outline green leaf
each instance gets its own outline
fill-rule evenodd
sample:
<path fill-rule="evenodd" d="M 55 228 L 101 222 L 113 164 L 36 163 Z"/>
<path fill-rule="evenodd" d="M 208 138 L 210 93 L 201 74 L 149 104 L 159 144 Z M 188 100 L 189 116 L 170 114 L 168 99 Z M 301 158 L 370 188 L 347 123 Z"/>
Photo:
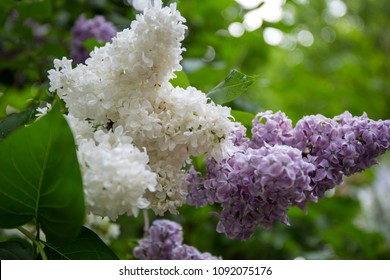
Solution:
<path fill-rule="evenodd" d="M 239 122 L 246 127 L 252 127 L 252 122 L 255 117 L 255 115 L 244 111 L 234 110 L 232 110 L 230 114 L 234 117 L 235 121 Z"/>
<path fill-rule="evenodd" d="M 48 241 L 63 243 L 68 242 L 77 236 L 82 226 L 85 214 L 81 173 L 79 167 L 72 133 L 58 106 L 54 106 L 50 112 L 29 126 L 20 129 L 11 134 L 0 143 L 0 227 L 7 228 L 12 228 L 20 226 L 34 219 L 36 223 L 42 227 Z"/>
<path fill-rule="evenodd" d="M 94 50 L 95 47 L 100 47 L 105 45 L 107 43 L 105 42 L 100 42 L 95 38 L 88 38 L 83 42 L 83 46 L 90 52 Z"/>
<path fill-rule="evenodd" d="M 231 114 L 234 118 L 236 122 L 240 122 L 242 125 L 246 127 L 247 131 L 247 137 L 251 137 L 252 136 L 251 131 L 252 126 L 252 122 L 255 117 L 255 115 L 247 112 L 235 110 L 233 110 L 232 109 Z"/>
<path fill-rule="evenodd" d="M 33 106 L 26 109 L 26 110 L 19 113 L 14 113 L 9 115 L 2 120 L 0 122 L 0 141 L 14 131 L 32 120 L 36 112 L 36 106 Z"/>
<path fill-rule="evenodd" d="M 189 80 L 185 72 L 183 71 L 178 71 L 180 72 L 175 72 L 176 77 L 174 78 L 170 81 L 171 83 L 174 87 L 178 86 L 182 88 L 186 88 L 191 85 L 190 84 Z"/>
<path fill-rule="evenodd" d="M 69 244 L 65 246 L 54 246 L 49 244 L 45 247 L 45 251 L 48 259 L 84 260 L 118 260 L 118 258 L 115 254 L 94 232 L 87 228 L 83 227 L 78 237 L 74 241 Z"/>
<path fill-rule="evenodd" d="M 218 104 L 224 104 L 234 100 L 235 99 L 245 92 L 248 87 L 255 81 L 255 77 L 248 76 L 234 69 L 233 68 L 224 80 L 211 90 L 207 95 L 213 101 Z"/>
<path fill-rule="evenodd" d="M 0 259 L 3 260 L 31 260 L 33 255 L 33 248 L 31 244 L 27 241 L 23 239 L 15 239 L 17 238 L 6 241 L 0 243 Z"/>

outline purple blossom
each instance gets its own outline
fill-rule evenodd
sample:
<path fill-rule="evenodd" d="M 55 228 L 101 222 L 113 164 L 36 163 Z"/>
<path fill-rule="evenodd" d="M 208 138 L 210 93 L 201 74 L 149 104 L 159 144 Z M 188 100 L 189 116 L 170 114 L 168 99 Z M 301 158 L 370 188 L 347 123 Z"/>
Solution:
<path fill-rule="evenodd" d="M 172 259 L 172 253 L 173 249 L 182 244 L 183 238 L 182 228 L 180 224 L 167 220 L 155 220 L 151 226 L 148 231 L 149 236 L 139 241 L 139 246 L 135 248 L 133 252 L 134 256 L 140 259 Z"/>
<path fill-rule="evenodd" d="M 311 191 L 309 173 L 314 170 L 314 165 L 303 161 L 300 150 L 284 145 L 271 146 L 267 145 L 258 149 L 248 148 L 235 154 L 230 158 L 219 163 L 213 160 L 207 160 L 207 169 L 212 171 L 202 183 L 208 200 L 221 205 L 222 209 L 220 213 L 214 213 L 220 220 L 217 227 L 217 232 L 223 232 L 231 238 L 242 239 L 249 238 L 259 225 L 269 228 L 276 220 L 288 224 L 287 211 L 290 206 L 300 203 L 305 198 L 304 191 Z M 199 177 L 188 177 L 189 184 L 195 181 L 199 182 Z"/>
<path fill-rule="evenodd" d="M 139 241 L 139 246 L 135 247 L 133 251 L 133 254 L 136 258 L 146 260 L 180 260 L 178 259 L 188 260 L 192 259 L 199 260 L 217 259 L 217 258 L 208 253 L 201 253 L 195 248 L 182 243 L 183 241 L 183 234 L 181 225 L 172 221 L 161 219 L 163 220 L 155 220 L 152 224 L 148 231 L 148 236 Z"/>
<path fill-rule="evenodd" d="M 325 117 L 321 115 L 309 116 L 302 118 L 297 124 L 294 130 L 294 141 L 293 146 L 299 148 L 303 153 L 304 160 L 312 162 L 316 167 L 316 171 L 311 174 L 313 190 L 312 194 L 317 197 L 323 197 L 326 191 L 342 183 L 343 175 L 348 176 L 368 168 L 377 162 L 375 160 L 389 148 L 390 134 L 390 121 L 374 121 L 368 118 L 365 114 L 360 117 L 353 117 L 350 113 L 346 112 L 331 119 Z"/>
<path fill-rule="evenodd" d="M 113 24 L 105 20 L 104 16 L 95 16 L 94 18 L 87 20 L 83 14 L 77 20 L 74 25 L 72 29 L 71 57 L 76 64 L 83 63 L 89 56 L 89 51 L 82 45 L 86 40 L 90 38 L 94 38 L 101 42 L 107 42 L 111 40 L 115 35 L 117 31 Z"/>
<path fill-rule="evenodd" d="M 287 213 L 289 207 L 296 206 L 305 209 L 306 202 L 314 202 L 323 197 L 326 191 L 342 183 L 343 177 L 359 172 L 375 164 L 377 157 L 384 153 L 390 146 L 390 121 L 373 121 L 364 114 L 360 117 L 353 117 L 350 113 L 346 112 L 332 119 L 319 115 L 307 116 L 298 121 L 295 128 L 284 113 L 268 111 L 257 115 L 253 122 L 252 139 L 245 138 L 245 128 L 240 128 L 229 136 L 239 150 L 229 158 L 218 163 L 211 158 L 206 161 L 207 176 L 204 178 L 192 168 L 188 175 L 189 196 L 188 203 L 199 207 L 214 203 L 221 206 L 220 212 L 214 214 L 219 220 L 217 231 L 226 234 L 229 238 L 248 239 L 258 227 L 269 228 L 276 220 L 289 225 Z"/>

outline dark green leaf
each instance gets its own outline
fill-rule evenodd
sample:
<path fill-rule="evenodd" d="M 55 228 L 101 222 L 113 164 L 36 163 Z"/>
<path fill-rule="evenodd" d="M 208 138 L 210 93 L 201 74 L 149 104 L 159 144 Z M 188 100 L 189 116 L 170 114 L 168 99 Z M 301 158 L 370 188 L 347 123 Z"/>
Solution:
<path fill-rule="evenodd" d="M 186 88 L 191 85 L 190 84 L 190 83 L 187 76 L 184 71 L 178 71 L 180 72 L 175 72 L 176 78 L 175 78 L 170 81 L 171 83 L 174 87 L 178 86 L 182 88 Z"/>
<path fill-rule="evenodd" d="M 74 241 L 69 244 L 65 246 L 54 246 L 49 244 L 45 247 L 45 251 L 47 255 L 48 259 L 55 259 L 78 260 L 117 260 L 118 258 L 115 254 L 94 232 L 87 228 L 83 227 L 78 237 Z"/>
<path fill-rule="evenodd" d="M 234 69 L 230 71 L 227 77 L 206 95 L 217 104 L 224 104 L 228 102 L 232 101 L 238 97 L 245 92 L 248 87 L 255 81 L 255 77 L 248 76 Z"/>
<path fill-rule="evenodd" d="M 32 245 L 27 241 L 23 239 L 15 239 L 17 238 L 3 242 L 0 243 L 0 259 L 3 260 L 27 260 L 32 259 L 33 251 Z"/>
<path fill-rule="evenodd" d="M 25 224 L 33 219 L 42 226 L 48 241 L 57 242 L 68 242 L 77 236 L 82 226 L 85 214 L 81 175 L 75 150 L 75 145 L 71 131 L 65 119 L 60 112 L 59 106 L 55 106 L 49 113 L 29 126 L 19 129 L 0 142 L 0 227 L 7 228 L 14 228 Z"/>
<path fill-rule="evenodd" d="M 0 140 L 4 139 L 5 137 L 14 131 L 32 120 L 33 117 L 36 112 L 36 106 L 32 106 L 34 107 L 30 107 L 24 111 L 19 113 L 14 113 L 9 115 L 2 120 L 0 122 Z"/>

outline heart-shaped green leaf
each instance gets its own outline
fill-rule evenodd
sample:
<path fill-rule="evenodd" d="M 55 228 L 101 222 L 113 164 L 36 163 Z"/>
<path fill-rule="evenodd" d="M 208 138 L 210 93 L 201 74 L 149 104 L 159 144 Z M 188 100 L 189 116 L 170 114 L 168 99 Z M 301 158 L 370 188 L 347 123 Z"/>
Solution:
<path fill-rule="evenodd" d="M 47 240 L 57 243 L 66 243 L 77 236 L 82 226 L 85 214 L 81 172 L 79 168 L 72 132 L 57 105 L 49 113 L 29 126 L 18 129 L 0 142 L 0 227 L 7 228 L 12 228 L 20 226 L 32 220 L 39 224 L 46 235 Z"/>
<path fill-rule="evenodd" d="M 118 260 L 118 258 L 115 254 L 94 232 L 87 228 L 83 227 L 79 235 L 74 241 L 69 244 L 65 246 L 54 246 L 49 244 L 45 247 L 45 251 L 48 259 L 77 260 Z"/>
<path fill-rule="evenodd" d="M 244 74 L 234 69 L 233 68 L 224 80 L 211 90 L 207 95 L 213 101 L 218 104 L 224 104 L 228 102 L 232 101 L 238 97 L 245 92 L 248 87 L 255 81 L 255 78 Z"/>

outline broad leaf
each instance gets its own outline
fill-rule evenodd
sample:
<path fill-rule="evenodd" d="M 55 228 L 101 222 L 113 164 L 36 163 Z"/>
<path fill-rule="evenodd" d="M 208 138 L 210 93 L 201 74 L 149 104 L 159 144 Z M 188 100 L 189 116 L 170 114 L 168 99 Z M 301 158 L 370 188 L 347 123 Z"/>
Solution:
<path fill-rule="evenodd" d="M 48 259 L 85 260 L 118 260 L 118 258 L 115 254 L 94 232 L 84 226 L 78 237 L 71 243 L 65 246 L 54 246 L 49 244 L 45 247 L 45 251 Z"/>
<path fill-rule="evenodd" d="M 85 214 L 81 175 L 79 167 L 72 133 L 58 107 L 56 105 L 49 113 L 29 126 L 19 129 L 0 142 L 0 227 L 7 228 L 14 228 L 33 220 L 41 226 L 46 235 L 47 240 L 55 242 L 68 242 L 77 236 L 82 226 Z"/>
<path fill-rule="evenodd" d="M 14 239 L 3 242 L 0 243 L 0 259 L 3 260 L 31 260 L 33 255 L 33 248 L 31 244 L 27 241 L 23 239 L 17 238 L 19 239 Z"/>
<path fill-rule="evenodd" d="M 255 81 L 255 77 L 248 76 L 238 71 L 233 69 L 228 75 L 225 80 L 220 83 L 206 95 L 217 104 L 224 104 L 234 100 L 235 99 L 245 92 L 248 87 Z"/>

